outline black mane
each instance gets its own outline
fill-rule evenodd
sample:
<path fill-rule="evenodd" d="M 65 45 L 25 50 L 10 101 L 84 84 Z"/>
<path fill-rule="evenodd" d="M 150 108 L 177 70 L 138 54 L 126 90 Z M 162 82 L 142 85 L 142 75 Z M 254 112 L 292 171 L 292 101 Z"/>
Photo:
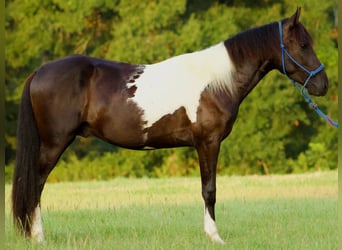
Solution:
<path fill-rule="evenodd" d="M 271 51 L 280 47 L 279 38 L 278 24 L 275 22 L 262 26 L 246 30 L 246 31 L 239 33 L 228 39 L 224 43 L 228 51 L 234 62 L 238 64 L 243 62 L 251 58 L 263 58 L 267 55 L 269 55 Z"/>
<path fill-rule="evenodd" d="M 238 66 L 247 60 L 255 58 L 258 58 L 262 60 L 267 60 L 270 55 L 276 51 L 280 51 L 280 46 L 279 27 L 277 22 L 273 22 L 265 25 L 249 29 L 243 32 L 239 33 L 224 41 L 224 43 L 232 59 Z M 301 23 L 298 23 L 295 28 L 291 31 L 293 36 L 299 44 L 307 44 L 312 46 L 313 42 L 311 37 L 305 28 Z M 286 22 L 287 19 L 283 19 L 283 23 Z"/>

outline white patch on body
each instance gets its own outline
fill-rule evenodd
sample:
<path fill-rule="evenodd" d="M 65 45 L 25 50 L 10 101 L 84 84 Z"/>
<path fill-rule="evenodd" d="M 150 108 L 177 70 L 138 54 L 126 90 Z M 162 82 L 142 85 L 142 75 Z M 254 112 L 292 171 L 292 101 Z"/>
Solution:
<path fill-rule="evenodd" d="M 174 111 L 183 106 L 186 110 L 187 115 L 191 122 L 195 122 L 201 93 L 207 87 L 212 90 L 223 89 L 227 90 L 231 93 L 234 93 L 234 87 L 232 84 L 232 76 L 233 66 L 223 42 L 201 51 L 177 56 L 155 64 L 145 66 L 143 74 L 136 80 L 134 84 L 129 84 L 129 86 L 136 85 L 137 89 L 134 96 L 130 100 L 136 103 L 144 112 L 144 120 L 147 122 L 146 127 L 148 127 L 165 115 L 173 113 Z"/>
<path fill-rule="evenodd" d="M 205 232 L 210 238 L 212 240 L 219 243 L 224 244 L 224 242 L 221 238 L 218 233 L 218 230 L 215 222 L 211 217 L 207 208 L 205 208 L 204 215 L 204 230 Z"/>
<path fill-rule="evenodd" d="M 40 207 L 39 205 L 35 208 L 32 219 L 31 234 L 31 238 L 36 241 L 38 242 L 42 242 L 44 241 L 44 237 L 42 225 L 41 214 Z"/>

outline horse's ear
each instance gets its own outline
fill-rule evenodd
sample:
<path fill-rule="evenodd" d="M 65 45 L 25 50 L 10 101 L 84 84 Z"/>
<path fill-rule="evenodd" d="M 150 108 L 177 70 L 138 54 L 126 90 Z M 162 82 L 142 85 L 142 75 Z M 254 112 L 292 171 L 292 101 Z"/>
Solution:
<path fill-rule="evenodd" d="M 297 7 L 297 9 L 295 13 L 287 20 L 286 25 L 288 29 L 292 29 L 293 28 L 299 23 L 299 19 L 301 11 L 301 7 Z"/>

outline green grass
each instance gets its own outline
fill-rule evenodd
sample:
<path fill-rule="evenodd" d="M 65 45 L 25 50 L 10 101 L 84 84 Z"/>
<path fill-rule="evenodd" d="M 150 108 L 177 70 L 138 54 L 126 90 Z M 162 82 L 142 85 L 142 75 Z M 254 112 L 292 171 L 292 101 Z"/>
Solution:
<path fill-rule="evenodd" d="M 116 179 L 106 182 L 87 182 L 47 184 L 42 199 L 43 219 L 46 241 L 43 245 L 34 244 L 17 236 L 14 232 L 9 212 L 9 202 L 6 205 L 6 249 L 204 249 L 337 249 L 337 171 L 298 175 L 278 176 L 218 177 L 216 216 L 220 235 L 227 243 L 222 246 L 212 242 L 203 234 L 203 204 L 200 192 L 200 178 L 143 179 Z M 9 200 L 10 186 L 6 186 L 6 200 Z"/>

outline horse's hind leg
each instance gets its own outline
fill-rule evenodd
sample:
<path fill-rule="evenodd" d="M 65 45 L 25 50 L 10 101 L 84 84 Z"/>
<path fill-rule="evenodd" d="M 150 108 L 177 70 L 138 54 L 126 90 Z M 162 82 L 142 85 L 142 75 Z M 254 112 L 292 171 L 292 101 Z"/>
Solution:
<path fill-rule="evenodd" d="M 44 236 L 43 232 L 41 215 L 40 200 L 41 195 L 46 181 L 48 176 L 55 166 L 59 158 L 64 151 L 67 146 L 73 141 L 74 137 L 68 137 L 64 139 L 59 138 L 59 139 L 57 144 L 49 145 L 43 142 L 41 144 L 40 150 L 39 169 L 38 184 L 37 182 L 38 188 L 38 195 L 39 199 L 32 216 L 31 228 L 30 237 L 36 241 L 40 242 L 44 241 Z"/>

